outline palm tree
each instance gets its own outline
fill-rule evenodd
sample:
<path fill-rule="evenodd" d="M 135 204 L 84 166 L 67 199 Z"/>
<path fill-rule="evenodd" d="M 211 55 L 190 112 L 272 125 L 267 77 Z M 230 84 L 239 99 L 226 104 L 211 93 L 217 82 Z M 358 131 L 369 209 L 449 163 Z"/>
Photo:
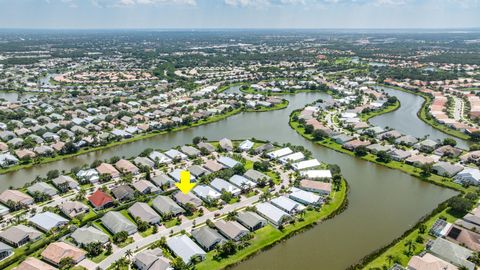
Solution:
<path fill-rule="evenodd" d="M 129 260 L 133 254 L 133 252 L 129 249 L 128 249 L 125 254 L 125 255 Z"/>
<path fill-rule="evenodd" d="M 394 259 L 394 256 L 390 254 L 389 253 L 386 257 L 388 262 L 389 267 L 392 263 Z"/>
<path fill-rule="evenodd" d="M 411 254 L 413 249 L 415 248 L 415 242 L 414 244 L 413 240 L 410 239 L 406 241 L 404 245 L 405 246 L 407 247 L 408 253 L 409 254 Z"/>

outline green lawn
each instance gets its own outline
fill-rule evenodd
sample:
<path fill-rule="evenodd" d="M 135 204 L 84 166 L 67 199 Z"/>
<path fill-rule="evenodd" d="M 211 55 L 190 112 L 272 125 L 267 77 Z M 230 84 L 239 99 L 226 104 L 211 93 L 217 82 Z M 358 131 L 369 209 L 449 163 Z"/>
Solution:
<path fill-rule="evenodd" d="M 424 98 L 425 100 L 422 105 L 421 109 L 417 112 L 417 116 L 423 121 L 434 128 L 443 132 L 449 135 L 462 139 L 467 140 L 471 140 L 470 136 L 460 131 L 451 128 L 445 125 L 439 123 L 432 117 L 428 117 L 429 105 L 431 104 L 432 100 L 431 96 L 425 93 L 410 90 L 399 87 L 388 85 L 380 85 L 382 86 L 392 88 L 401 91 L 420 96 Z"/>
<path fill-rule="evenodd" d="M 458 218 L 448 213 L 446 209 L 441 212 L 433 216 L 424 223 L 427 227 L 425 234 L 420 234 L 419 229 L 416 229 L 403 238 L 397 243 L 388 249 L 384 252 L 378 257 L 366 265 L 363 269 L 375 269 L 377 268 L 382 269 L 383 265 L 390 267 L 394 261 L 404 266 L 406 266 L 408 262 L 412 256 L 418 254 L 424 250 L 428 239 L 435 239 L 428 235 L 428 230 L 429 231 L 436 220 L 441 217 L 446 219 L 450 223 L 454 222 Z M 411 239 L 415 243 L 415 247 L 412 251 L 412 254 L 408 254 L 408 250 L 405 246 L 405 243 Z M 419 235 L 421 235 L 424 239 L 423 243 L 416 242 L 416 240 Z M 390 258 L 395 258 L 392 260 L 388 258 Z"/>
<path fill-rule="evenodd" d="M 274 106 L 268 107 L 264 107 L 264 106 L 256 108 L 249 108 L 245 110 L 248 112 L 262 112 L 278 110 L 283 109 L 287 107 L 288 107 L 289 101 L 285 100 L 283 100 L 282 103 L 276 104 Z"/>
<path fill-rule="evenodd" d="M 102 261 L 107 257 L 109 256 L 106 253 L 106 251 L 103 251 L 101 254 L 95 257 L 88 258 L 92 261 L 96 263 L 100 263 Z"/>
<path fill-rule="evenodd" d="M 371 111 L 367 113 L 363 113 L 360 115 L 360 119 L 365 122 L 367 122 L 369 119 L 374 117 L 380 115 L 397 110 L 401 105 L 399 101 L 397 99 L 396 103 L 382 108 L 381 110 L 377 110 Z"/>
<path fill-rule="evenodd" d="M 347 197 L 347 185 L 345 181 L 342 181 L 342 185 L 340 190 L 331 194 L 332 198 L 330 204 L 323 206 L 320 211 L 307 211 L 303 221 L 298 221 L 294 224 L 286 225 L 283 231 L 281 231 L 270 225 L 267 226 L 258 230 L 254 233 L 254 237 L 251 241 L 251 245 L 239 251 L 235 254 L 227 258 L 218 261 L 214 259 L 214 251 L 208 253 L 206 260 L 196 265 L 195 269 L 200 270 L 209 270 L 224 269 L 229 266 L 244 260 L 260 251 L 273 245 L 282 239 L 286 238 L 320 220 L 327 218 L 345 205 Z"/>
<path fill-rule="evenodd" d="M 415 167 L 411 165 L 406 164 L 402 162 L 394 161 L 393 160 L 388 163 L 380 162 L 376 160 L 376 156 L 371 154 L 361 157 L 357 157 L 377 164 L 385 166 L 392 169 L 397 169 L 404 172 L 416 177 L 422 180 L 445 187 L 453 189 L 462 192 L 474 189 L 472 188 L 466 188 L 461 185 L 454 183 L 451 179 L 443 177 L 438 175 L 432 174 L 428 177 L 421 177 L 421 169 Z M 351 156 L 355 156 L 354 152 L 345 149 L 339 144 L 329 138 L 327 138 L 321 141 L 314 141 L 318 144 L 329 148 L 339 152 L 347 154 Z M 293 116 L 298 115 L 298 111 L 293 112 L 290 118 L 290 126 L 295 130 L 301 135 L 306 138 L 313 141 L 313 134 L 306 134 L 303 126 L 298 122 L 293 121 Z"/>

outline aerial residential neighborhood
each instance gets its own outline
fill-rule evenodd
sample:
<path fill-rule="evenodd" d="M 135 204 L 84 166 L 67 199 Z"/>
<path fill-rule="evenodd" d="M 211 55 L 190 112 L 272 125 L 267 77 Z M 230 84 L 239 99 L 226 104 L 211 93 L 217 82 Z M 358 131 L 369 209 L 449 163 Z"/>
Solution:
<path fill-rule="evenodd" d="M 480 16 L 479 0 L 172 0 L 0 0 L 0 269 L 11 270 L 319 270 L 480 270 Z"/>

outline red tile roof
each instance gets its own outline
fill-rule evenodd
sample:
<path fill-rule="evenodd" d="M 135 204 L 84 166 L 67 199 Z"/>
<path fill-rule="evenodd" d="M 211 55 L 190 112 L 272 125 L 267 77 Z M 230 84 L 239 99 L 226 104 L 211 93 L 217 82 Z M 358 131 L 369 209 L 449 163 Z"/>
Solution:
<path fill-rule="evenodd" d="M 107 204 L 113 202 L 113 198 L 101 190 L 99 189 L 92 193 L 92 195 L 87 199 L 97 208 L 98 208 L 102 207 Z"/>

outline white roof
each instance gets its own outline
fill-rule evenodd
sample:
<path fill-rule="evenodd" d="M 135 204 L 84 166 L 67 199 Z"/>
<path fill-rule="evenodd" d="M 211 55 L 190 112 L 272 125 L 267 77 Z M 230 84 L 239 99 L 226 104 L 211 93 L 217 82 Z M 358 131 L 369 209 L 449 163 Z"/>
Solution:
<path fill-rule="evenodd" d="M 267 155 L 268 157 L 273 158 L 277 158 L 293 153 L 293 152 L 290 148 L 286 147 L 287 148 L 284 148 L 270 152 Z"/>
<path fill-rule="evenodd" d="M 281 196 L 271 200 L 271 203 L 276 206 L 288 212 L 303 210 L 305 207 L 301 204 L 285 196 Z"/>
<path fill-rule="evenodd" d="M 198 196 L 204 199 L 219 199 L 221 196 L 221 194 L 209 186 L 203 185 L 197 185 L 193 188 L 193 192 Z"/>
<path fill-rule="evenodd" d="M 304 154 L 301 152 L 298 152 L 284 156 L 279 159 L 282 163 L 292 162 L 299 161 L 305 158 Z"/>
<path fill-rule="evenodd" d="M 224 190 L 231 193 L 235 195 L 238 195 L 241 191 L 241 190 L 232 184 L 220 178 L 215 178 L 215 179 L 211 181 L 210 185 L 215 189 L 220 192 L 222 192 L 222 190 Z"/>
<path fill-rule="evenodd" d="M 195 242 L 185 235 L 178 235 L 180 236 L 175 236 L 171 238 L 167 239 L 166 243 L 170 250 L 172 250 L 174 254 L 182 259 L 186 264 L 190 263 L 191 258 L 195 256 L 205 256 L 206 254 Z"/>
<path fill-rule="evenodd" d="M 309 178 L 314 178 L 312 179 L 319 178 L 331 178 L 332 176 L 330 171 L 328 170 L 306 170 L 300 172 L 300 175 Z"/>
<path fill-rule="evenodd" d="M 296 188 L 292 188 L 292 192 L 290 193 L 289 197 L 295 200 L 311 204 L 317 204 L 321 199 L 321 197 L 311 192 L 303 190 Z"/>
<path fill-rule="evenodd" d="M 230 182 L 236 186 L 240 188 L 242 188 L 243 185 L 246 185 L 251 187 L 255 187 L 256 185 L 257 184 L 244 177 L 239 175 L 234 175 L 229 179 L 229 183 Z"/>
<path fill-rule="evenodd" d="M 321 163 L 316 159 L 311 159 L 309 160 L 303 161 L 296 163 L 295 163 L 292 165 L 294 169 L 298 170 L 302 170 L 304 169 L 316 167 L 320 165 Z"/>
<path fill-rule="evenodd" d="M 276 207 L 270 203 L 260 203 L 256 205 L 257 212 L 259 213 L 270 220 L 271 220 L 277 223 L 281 222 L 284 217 L 289 217 L 291 216 L 287 213 Z"/>

